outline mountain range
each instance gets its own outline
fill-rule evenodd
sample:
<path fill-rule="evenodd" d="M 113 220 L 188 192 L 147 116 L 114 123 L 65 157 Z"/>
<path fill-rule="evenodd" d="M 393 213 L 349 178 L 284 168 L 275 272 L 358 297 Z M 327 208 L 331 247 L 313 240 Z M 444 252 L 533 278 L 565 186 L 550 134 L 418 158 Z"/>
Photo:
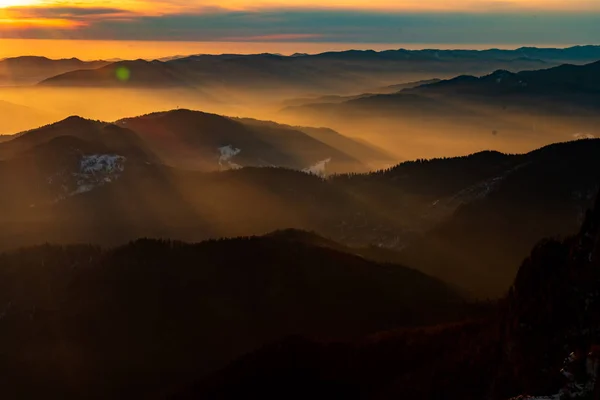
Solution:
<path fill-rule="evenodd" d="M 556 65 L 566 62 L 581 63 L 599 60 L 600 52 L 598 45 L 565 49 L 531 49 L 473 51 L 451 50 L 409 50 L 328 52 L 314 55 L 288 56 L 269 54 L 243 55 L 200 55 L 157 61 L 120 61 L 92 70 L 79 70 L 51 76 L 41 82 L 41 86 L 78 87 L 191 87 L 207 89 L 224 88 L 262 92 L 312 92 L 340 91 L 349 92 L 370 87 L 389 85 L 404 81 L 449 77 L 464 73 L 485 73 L 499 69 L 515 71 L 527 69 L 538 69 L 548 65 Z M 128 70 L 127 79 L 117 79 L 117 70 Z"/>
<path fill-rule="evenodd" d="M 417 398 L 506 399 L 540 399 L 556 396 L 592 398 L 597 377 L 599 332 L 598 255 L 600 239 L 599 203 L 586 212 L 578 233 L 560 240 L 548 239 L 539 242 L 522 264 L 511 287 L 499 302 L 477 303 L 466 301 L 462 293 L 441 281 L 400 265 L 376 263 L 356 254 L 354 250 L 308 232 L 285 230 L 258 237 L 212 240 L 197 244 L 143 239 L 107 251 L 91 245 L 52 246 L 48 244 L 0 254 L 0 347 L 7 370 L 0 378 L 3 393 L 9 397 L 118 398 L 233 399 L 242 397 L 302 399 L 316 397 L 359 399 Z"/>
<path fill-rule="evenodd" d="M 25 57 L 0 60 L 0 132 L 19 133 L 0 136 L 0 355 L 0 394 L 1 398 L 227 400 L 231 399 L 464 400 L 599 400 L 600 396 L 600 143 L 600 60 L 600 46 L 579 46 L 565 49 L 344 51 L 315 54 L 193 55 L 150 60 L 81 61 Z"/>
<path fill-rule="evenodd" d="M 300 111 L 304 108 L 311 111 L 323 113 L 340 113 L 346 115 L 361 113 L 401 114 L 418 112 L 424 114 L 430 113 L 449 117 L 454 113 L 477 115 L 482 110 L 466 105 L 478 102 L 482 106 L 499 108 L 504 111 L 513 110 L 523 113 L 537 109 L 538 112 L 546 111 L 550 105 L 552 109 L 564 113 L 587 110 L 591 113 L 598 108 L 598 91 L 600 87 L 600 61 L 592 63 L 583 65 L 573 65 L 567 64 L 547 69 L 523 71 L 515 73 L 504 70 L 498 70 L 490 74 L 479 77 L 463 75 L 450 79 L 409 87 L 392 94 L 380 94 L 364 95 L 337 102 L 341 104 L 328 105 L 317 101 L 314 105 L 306 104 L 298 109 L 291 107 L 286 111 Z"/>
<path fill-rule="evenodd" d="M 458 323 L 425 328 L 396 329 L 371 335 L 351 342 L 312 340 L 300 337 L 290 337 L 267 346 L 241 358 L 218 373 L 213 374 L 171 397 L 177 399 L 233 399 L 245 396 L 267 399 L 285 398 L 296 399 L 319 397 L 354 399 L 390 399 L 403 398 L 432 399 L 447 398 L 451 399 L 532 400 L 571 398 L 596 399 L 599 392 L 597 384 L 599 360 L 598 347 L 600 336 L 598 313 L 600 305 L 599 285 L 600 202 L 593 211 L 588 211 L 578 233 L 562 240 L 547 239 L 536 245 L 521 266 L 513 285 L 501 301 L 483 318 L 475 318 Z"/>
<path fill-rule="evenodd" d="M 345 99 L 332 101 L 326 98 L 281 109 L 278 118 L 288 123 L 324 125 L 348 134 L 357 135 L 368 130 L 369 136 L 381 146 L 395 148 L 402 152 L 399 156 L 405 158 L 424 157 L 429 158 L 447 155 L 455 147 L 471 152 L 492 147 L 503 152 L 525 152 L 550 143 L 568 140 L 574 137 L 599 137 L 598 120 L 600 77 L 600 61 L 583 65 L 566 65 L 513 73 L 506 70 L 499 70 L 482 76 L 462 75 L 450 79 L 405 89 L 391 94 L 364 94 Z"/>
<path fill-rule="evenodd" d="M 374 260 L 401 263 L 446 280 L 478 296 L 498 296 L 510 285 L 519 263 L 533 244 L 543 236 L 572 233 L 597 189 L 600 147 L 599 140 L 582 140 L 558 144 L 522 155 L 508 155 L 496 152 L 482 152 L 465 157 L 410 161 L 377 172 L 322 175 L 345 165 L 342 161 L 356 160 L 348 154 L 368 156 L 378 151 L 327 130 L 290 127 L 262 121 L 234 119 L 184 109 L 118 121 L 112 124 L 75 117 L 21 134 L 0 144 L 0 185 L 11 189 L 12 195 L 1 198 L 0 217 L 4 227 L 1 236 L 4 248 L 33 244 L 50 237 L 57 243 L 87 242 L 116 245 L 140 237 L 161 237 L 197 241 L 215 237 L 253 235 L 286 228 L 306 229 L 359 249 L 362 254 Z M 514 225 L 525 224 L 515 233 Z"/>
<path fill-rule="evenodd" d="M 53 60 L 45 57 L 27 56 L 19 57 L 0 59 L 0 86 L 32 85 L 51 76 L 62 74 L 70 71 L 99 68 L 109 63 L 105 61 L 82 61 L 76 58 Z"/>

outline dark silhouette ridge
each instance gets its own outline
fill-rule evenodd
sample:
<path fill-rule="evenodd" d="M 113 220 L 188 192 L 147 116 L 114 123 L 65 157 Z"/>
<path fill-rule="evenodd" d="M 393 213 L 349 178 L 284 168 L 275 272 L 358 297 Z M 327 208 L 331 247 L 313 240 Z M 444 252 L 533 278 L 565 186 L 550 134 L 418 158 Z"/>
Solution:
<path fill-rule="evenodd" d="M 422 329 L 408 329 L 385 332 L 352 343 L 313 341 L 298 337 L 280 341 L 242 358 L 223 370 L 172 397 L 178 399 L 232 399 L 244 396 L 272 399 L 279 398 L 301 399 L 324 395 L 329 398 L 372 399 L 416 398 L 421 399 L 506 399 L 524 394 L 549 398 L 564 390 L 563 396 L 578 396 L 591 399 L 597 372 L 585 372 L 586 354 L 600 342 L 599 258 L 600 242 L 600 200 L 594 209 L 588 212 L 578 234 L 562 241 L 548 240 L 539 243 L 522 265 L 512 288 L 488 318 Z M 570 382 L 561 371 L 565 359 L 571 357 L 583 368 L 583 373 L 577 373 L 577 365 L 564 367 L 575 373 Z M 594 355 L 587 358 L 594 363 Z"/>
<path fill-rule="evenodd" d="M 9 366 L 0 379 L 4 396 L 29 397 L 40 395 L 65 398 L 106 398 L 157 397 L 193 380 L 200 371 L 213 371 L 245 353 L 288 334 L 297 334 L 326 339 L 348 339 L 393 326 L 410 326 L 458 319 L 477 311 L 444 283 L 413 270 L 397 265 L 375 263 L 331 247 L 321 245 L 325 240 L 311 234 L 284 232 L 267 236 L 208 241 L 198 244 L 142 239 L 112 250 L 105 250 L 92 246 L 38 246 L 0 255 L 0 340 L 4 366 Z"/>

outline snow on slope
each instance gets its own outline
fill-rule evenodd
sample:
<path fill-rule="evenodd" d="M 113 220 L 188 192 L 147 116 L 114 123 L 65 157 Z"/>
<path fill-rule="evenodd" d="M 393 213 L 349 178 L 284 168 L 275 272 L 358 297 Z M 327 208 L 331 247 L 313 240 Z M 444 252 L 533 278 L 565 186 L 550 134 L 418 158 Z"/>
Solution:
<path fill-rule="evenodd" d="M 111 182 L 119 178 L 120 174 L 124 171 L 126 158 L 120 155 L 108 154 L 97 154 L 95 155 L 82 156 L 80 163 L 80 168 L 78 172 L 72 174 L 76 181 L 76 188 L 69 195 L 74 195 L 91 191 L 95 188 Z"/>
<path fill-rule="evenodd" d="M 309 167 L 302 170 L 302 172 L 319 176 L 324 177 L 326 176 L 326 166 L 331 160 L 331 158 L 327 158 L 327 159 L 320 161 L 313 165 Z"/>
<path fill-rule="evenodd" d="M 596 137 L 595 135 L 588 133 L 585 132 L 581 133 L 577 133 L 573 134 L 573 137 L 578 140 L 581 139 L 595 139 Z"/>
<path fill-rule="evenodd" d="M 232 163 L 231 159 L 240 153 L 241 149 L 233 147 L 232 144 L 217 148 L 220 154 L 218 161 L 218 163 L 221 169 L 238 169 L 243 167 L 233 162 Z"/>
<path fill-rule="evenodd" d="M 585 359 L 585 375 L 582 381 L 578 381 L 574 373 L 570 372 L 570 367 L 577 361 L 577 357 L 574 352 L 568 356 L 564 363 L 565 367 L 560 371 L 567 380 L 567 383 L 557 394 L 545 396 L 519 396 L 510 400 L 555 400 L 578 399 L 584 400 L 592 398 L 596 386 L 598 374 L 600 371 L 600 362 L 599 355 L 594 352 L 590 352 Z"/>
<path fill-rule="evenodd" d="M 105 154 L 100 155 L 95 155 L 83 156 L 80 162 L 80 172 L 84 174 L 91 174 L 93 175 L 106 173 L 109 174 L 117 172 L 123 172 L 124 168 L 125 157 L 117 155 Z"/>
<path fill-rule="evenodd" d="M 95 154 L 91 155 L 84 155 L 80 157 L 78 168 L 75 172 L 66 170 L 63 170 L 47 178 L 48 185 L 56 186 L 58 194 L 54 201 L 56 202 L 72 196 L 92 191 L 96 188 L 117 180 L 125 169 L 126 157 L 114 154 Z"/>

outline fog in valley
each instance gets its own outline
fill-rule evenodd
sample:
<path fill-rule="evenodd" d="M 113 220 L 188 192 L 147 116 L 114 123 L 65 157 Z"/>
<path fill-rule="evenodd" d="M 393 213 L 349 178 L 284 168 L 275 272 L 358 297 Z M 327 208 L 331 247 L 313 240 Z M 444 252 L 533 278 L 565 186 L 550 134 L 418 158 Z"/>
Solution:
<path fill-rule="evenodd" d="M 398 161 L 424 158 L 461 156 L 484 150 L 495 150 L 507 153 L 524 153 L 551 143 L 598 136 L 598 117 L 591 114 L 574 116 L 540 110 L 524 111 L 509 106 L 497 105 L 490 106 L 456 101 L 445 102 L 443 108 L 428 104 L 421 110 L 412 109 L 386 110 L 384 105 L 373 104 L 362 110 L 343 110 L 339 103 L 329 102 L 329 93 L 286 92 L 250 90 L 237 90 L 230 88 L 186 89 L 116 88 L 61 88 L 28 86 L 24 87 L 0 87 L 0 134 L 9 135 L 32 129 L 75 115 L 90 119 L 110 122 L 125 118 L 161 111 L 180 109 L 198 110 L 232 117 L 251 118 L 293 125 L 331 128 L 344 135 L 384 149 Z M 345 98 L 366 93 L 371 97 L 374 92 L 373 87 L 365 87 L 364 92 L 342 93 Z M 304 102 L 301 106 L 287 106 L 298 97 Z"/>
<path fill-rule="evenodd" d="M 232 54 L 175 56 L 157 60 L 85 60 L 25 56 L 0 60 L 0 382 L 0 398 L 123 399 L 314 399 L 517 400 L 521 394 L 562 394 L 528 399 L 591 398 L 598 376 L 600 252 L 600 45 L 563 48 L 347 51 L 312 54 Z M 577 368 L 580 374 L 565 374 L 563 368 Z"/>

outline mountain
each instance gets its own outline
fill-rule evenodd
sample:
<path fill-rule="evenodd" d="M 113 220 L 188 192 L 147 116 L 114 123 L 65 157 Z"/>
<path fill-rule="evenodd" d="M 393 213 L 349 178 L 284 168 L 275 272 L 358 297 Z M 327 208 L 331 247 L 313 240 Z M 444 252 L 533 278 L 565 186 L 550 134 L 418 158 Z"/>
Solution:
<path fill-rule="evenodd" d="M 61 121 L 15 135 L 10 136 L 10 140 L 0 144 L 0 160 L 7 160 L 15 157 L 24 152 L 48 143 L 55 139 L 65 137 L 74 137 L 99 146 L 98 150 L 105 150 L 109 148 L 113 151 L 118 151 L 130 156 L 136 153 L 140 154 L 146 151 L 144 144 L 135 133 L 128 129 L 100 121 L 94 121 L 75 116 L 71 116 Z"/>
<path fill-rule="evenodd" d="M 464 114 L 469 112 L 476 116 L 479 110 L 466 107 L 460 101 L 471 103 L 477 102 L 482 106 L 495 106 L 499 103 L 510 109 L 519 108 L 522 113 L 524 108 L 531 109 L 536 106 L 538 111 L 546 110 L 550 106 L 560 111 L 559 105 L 563 106 L 562 113 L 571 112 L 579 108 L 594 111 L 600 105 L 597 94 L 600 89 L 600 61 L 584 65 L 563 65 L 548 69 L 525 71 L 514 73 L 504 70 L 498 70 L 490 74 L 480 77 L 462 75 L 455 78 L 408 88 L 393 94 L 374 95 L 348 99 L 336 106 L 328 106 L 321 104 L 305 105 L 307 110 L 349 114 L 354 112 L 373 113 L 384 113 L 388 112 L 405 113 L 419 111 L 423 114 L 449 114 L 458 112 Z M 291 108 L 287 111 L 299 111 Z"/>
<path fill-rule="evenodd" d="M 348 340 L 378 329 L 460 319 L 477 311 L 444 283 L 403 266 L 375 263 L 341 250 L 344 246 L 319 245 L 323 240 L 306 232 L 303 239 L 285 232 L 263 237 L 248 237 L 209 241 L 197 244 L 142 239 L 114 249 L 104 250 L 90 245 L 54 246 L 46 245 L 0 254 L 0 348 L 3 355 L 0 363 L 5 371 L 0 379 L 3 394 L 8 397 L 93 398 L 163 398 L 174 389 L 187 386 L 198 375 L 224 367 L 229 361 L 278 338 L 296 334 L 322 339 Z"/>
<path fill-rule="evenodd" d="M 382 235 L 380 246 L 400 252 L 393 260 L 409 265 L 458 285 L 481 297 L 502 295 L 514 278 L 519 264 L 535 243 L 543 237 L 570 234 L 576 230 L 598 189 L 600 165 L 597 157 L 600 152 L 600 140 L 583 140 L 552 145 L 523 155 L 508 155 L 496 152 L 483 152 L 466 157 L 405 162 L 389 169 L 369 174 L 336 177 L 337 183 L 352 193 L 377 193 L 370 198 L 372 208 L 386 211 L 391 215 L 409 209 L 421 217 L 405 227 L 421 227 L 397 243 Z"/>
<path fill-rule="evenodd" d="M 478 297 L 498 297 L 510 286 L 520 261 L 538 240 L 549 235 L 567 235 L 574 231 L 598 186 L 600 140 L 584 140 L 559 144 L 521 155 L 484 152 L 465 157 L 410 161 L 375 173 L 335 175 L 323 178 L 316 169 L 306 171 L 269 167 L 228 168 L 217 172 L 204 172 L 165 166 L 155 144 L 136 128 L 72 118 L 58 124 L 26 133 L 8 142 L 0 143 L 0 186 L 13 194 L 0 199 L 1 244 L 6 249 L 43 242 L 51 238 L 54 243 L 88 242 L 115 246 L 139 237 L 166 237 L 179 240 L 198 241 L 214 237 L 254 235 L 287 228 L 308 230 L 356 249 L 356 253 L 373 260 L 404 264 L 445 280 Z M 221 126 L 244 126 L 240 121 L 201 115 L 200 121 L 216 122 L 211 133 Z M 148 119 L 144 126 L 162 128 L 151 119 L 177 115 L 166 113 Z M 281 135 L 288 135 L 290 128 L 281 127 Z M 173 124 L 171 132 L 186 132 Z M 182 111 L 197 120 L 194 112 Z"/>
<path fill-rule="evenodd" d="M 42 81 L 42 86 L 109 87 L 186 87 L 201 88 L 206 91 L 221 89 L 280 95 L 307 93 L 360 93 L 370 88 L 391 85 L 401 81 L 414 81 L 439 77 L 449 77 L 464 73 L 481 74 L 500 69 L 515 71 L 542 67 L 549 64 L 541 60 L 525 57 L 522 52 L 514 52 L 424 51 L 391 50 L 382 52 L 366 51 L 352 51 L 300 56 L 285 56 L 273 54 L 238 55 L 199 55 L 160 61 L 156 60 L 149 62 L 140 60 L 115 63 L 99 69 L 88 71 L 73 71 Z M 122 68 L 130 72 L 129 79 L 122 80 L 116 79 L 116 71 Z M 597 48 L 590 48 L 588 52 L 590 57 Z M 572 62 L 581 62 L 581 58 L 575 57 Z M 558 65 L 553 60 L 549 65 Z"/>
<path fill-rule="evenodd" d="M 344 58 L 366 58 L 418 60 L 427 59 L 449 60 L 456 59 L 479 59 L 480 61 L 492 59 L 495 60 L 506 60 L 508 61 L 525 59 L 534 61 L 547 60 L 561 63 L 578 61 L 583 63 L 597 60 L 600 56 L 600 46 L 589 45 L 587 46 L 577 46 L 566 48 L 547 48 L 523 47 L 513 50 L 490 49 L 484 50 L 443 50 L 435 49 L 413 50 L 400 49 L 398 50 L 388 50 L 377 52 L 372 50 L 360 51 L 354 50 L 338 52 L 328 52 L 316 55 L 314 57 L 343 59 Z"/>
<path fill-rule="evenodd" d="M 25 56 L 23 57 L 7 58 L 0 60 L 0 86 L 32 85 L 40 81 L 53 76 L 73 71 L 100 68 L 108 63 L 105 61 L 92 61 L 86 62 L 75 58 L 67 59 L 54 60 L 43 57 Z"/>
<path fill-rule="evenodd" d="M 318 163 L 325 162 L 327 171 L 334 172 L 364 171 L 368 169 L 362 161 L 378 162 L 378 158 L 386 158 L 360 145 L 356 145 L 352 148 L 352 141 L 334 132 L 335 139 L 323 141 L 299 129 L 261 121 L 242 119 L 233 119 L 217 115 L 181 109 L 118 121 L 117 124 L 133 130 L 168 164 L 179 167 L 206 170 L 237 168 L 245 166 L 276 166 L 301 170 L 310 168 Z M 355 158 L 345 153 L 343 147 L 353 150 L 358 147 L 358 151 L 351 151 L 363 158 Z"/>
<path fill-rule="evenodd" d="M 536 245 L 522 265 L 511 289 L 485 318 L 466 320 L 461 323 L 416 329 L 399 329 L 382 332 L 351 342 L 317 341 L 295 336 L 279 341 L 241 358 L 216 374 L 209 375 L 171 397 L 175 399 L 234 399 L 242 397 L 301 399 L 319 397 L 353 399 L 395 399 L 400 398 L 433 399 L 495 400 L 506 399 L 533 400 L 571 398 L 596 399 L 598 394 L 600 325 L 600 298 L 598 294 L 600 279 L 600 200 L 593 211 L 588 211 L 578 233 L 563 240 L 545 240 Z"/>
<path fill-rule="evenodd" d="M 260 129 L 267 127 L 281 129 L 286 129 L 300 131 L 321 142 L 333 148 L 337 149 L 369 166 L 369 170 L 377 169 L 384 165 L 392 164 L 398 160 L 384 150 L 364 141 L 343 135 L 331 129 L 322 127 L 323 128 L 292 126 L 277 123 L 246 118 L 236 119 L 246 125 L 258 127 Z"/>
<path fill-rule="evenodd" d="M 375 93 L 384 94 L 389 94 L 398 92 L 406 89 L 410 89 L 421 86 L 426 85 L 437 83 L 441 81 L 440 79 L 431 79 L 427 80 L 423 80 L 421 81 L 404 83 L 391 85 L 384 87 L 375 90 Z"/>
<path fill-rule="evenodd" d="M 211 171 L 250 166 L 273 166 L 311 170 L 315 165 L 324 164 L 322 169 L 314 173 L 359 172 L 391 163 L 394 159 L 383 151 L 361 142 L 357 142 L 334 131 L 323 128 L 299 128 L 258 120 L 232 118 L 190 110 L 179 109 L 120 120 L 113 124 L 74 117 L 46 126 L 4 138 L 5 145 L 0 147 L 0 159 L 8 158 L 32 146 L 59 136 L 73 136 L 95 141 L 101 130 L 110 127 L 115 133 L 113 139 L 117 139 L 117 132 L 123 132 L 123 139 L 137 141 L 130 146 L 158 155 L 161 162 L 178 168 Z"/>
<path fill-rule="evenodd" d="M 519 264 L 535 243 L 543 237 L 568 235 L 576 231 L 599 188 L 600 176 L 600 166 L 595 158 L 600 150 L 600 142 L 596 140 L 589 141 L 585 140 L 550 146 L 514 160 L 514 166 L 495 176 L 460 192 L 450 201 L 459 203 L 454 214 L 402 250 L 402 262 L 408 265 L 418 265 L 421 270 L 473 290 L 481 296 L 502 294 L 514 278 Z M 444 210 L 443 200 L 432 206 L 432 213 Z"/>
<path fill-rule="evenodd" d="M 427 158 L 465 154 L 492 147 L 503 152 L 524 152 L 550 144 L 581 136 L 598 137 L 598 110 L 600 106 L 599 81 L 600 62 L 583 65 L 564 65 L 542 70 L 525 71 L 516 73 L 500 70 L 480 77 L 463 75 L 447 80 L 403 90 L 396 93 L 367 96 L 336 103 L 315 103 L 283 108 L 278 116 L 287 123 L 324 125 L 349 135 L 360 135 L 368 130 L 370 139 L 386 148 L 402 149 L 401 158 Z"/>
<path fill-rule="evenodd" d="M 178 76 L 177 72 L 170 64 L 161 62 L 156 60 L 151 62 L 139 59 L 131 61 L 121 61 L 113 63 L 94 69 L 81 69 L 74 71 L 67 72 L 50 77 L 41 81 L 38 85 L 57 87 L 74 86 L 97 87 L 146 87 L 150 86 L 154 87 L 165 88 L 188 87 L 188 82 L 182 77 Z"/>
<path fill-rule="evenodd" d="M 373 96 L 377 94 L 389 94 L 398 92 L 405 89 L 409 89 L 428 84 L 440 82 L 440 79 L 431 79 L 414 82 L 410 82 L 399 84 L 390 85 L 373 89 L 366 93 L 349 96 L 330 95 L 326 96 L 313 97 L 289 99 L 280 103 L 284 107 L 294 107 L 314 103 L 318 104 L 331 103 L 340 103 L 352 100 Z"/>
<path fill-rule="evenodd" d="M 524 71 L 516 73 L 500 70 L 480 78 L 464 76 L 419 87 L 415 91 L 426 92 L 430 91 L 434 93 L 447 94 L 451 93 L 465 95 L 482 95 L 486 96 L 516 94 L 520 93 L 534 95 L 564 94 L 569 95 L 576 93 L 583 95 L 596 93 L 600 87 L 600 80 L 597 75 L 600 70 L 600 61 L 584 65 L 573 65 L 567 64 L 552 68 L 533 71 Z"/>

